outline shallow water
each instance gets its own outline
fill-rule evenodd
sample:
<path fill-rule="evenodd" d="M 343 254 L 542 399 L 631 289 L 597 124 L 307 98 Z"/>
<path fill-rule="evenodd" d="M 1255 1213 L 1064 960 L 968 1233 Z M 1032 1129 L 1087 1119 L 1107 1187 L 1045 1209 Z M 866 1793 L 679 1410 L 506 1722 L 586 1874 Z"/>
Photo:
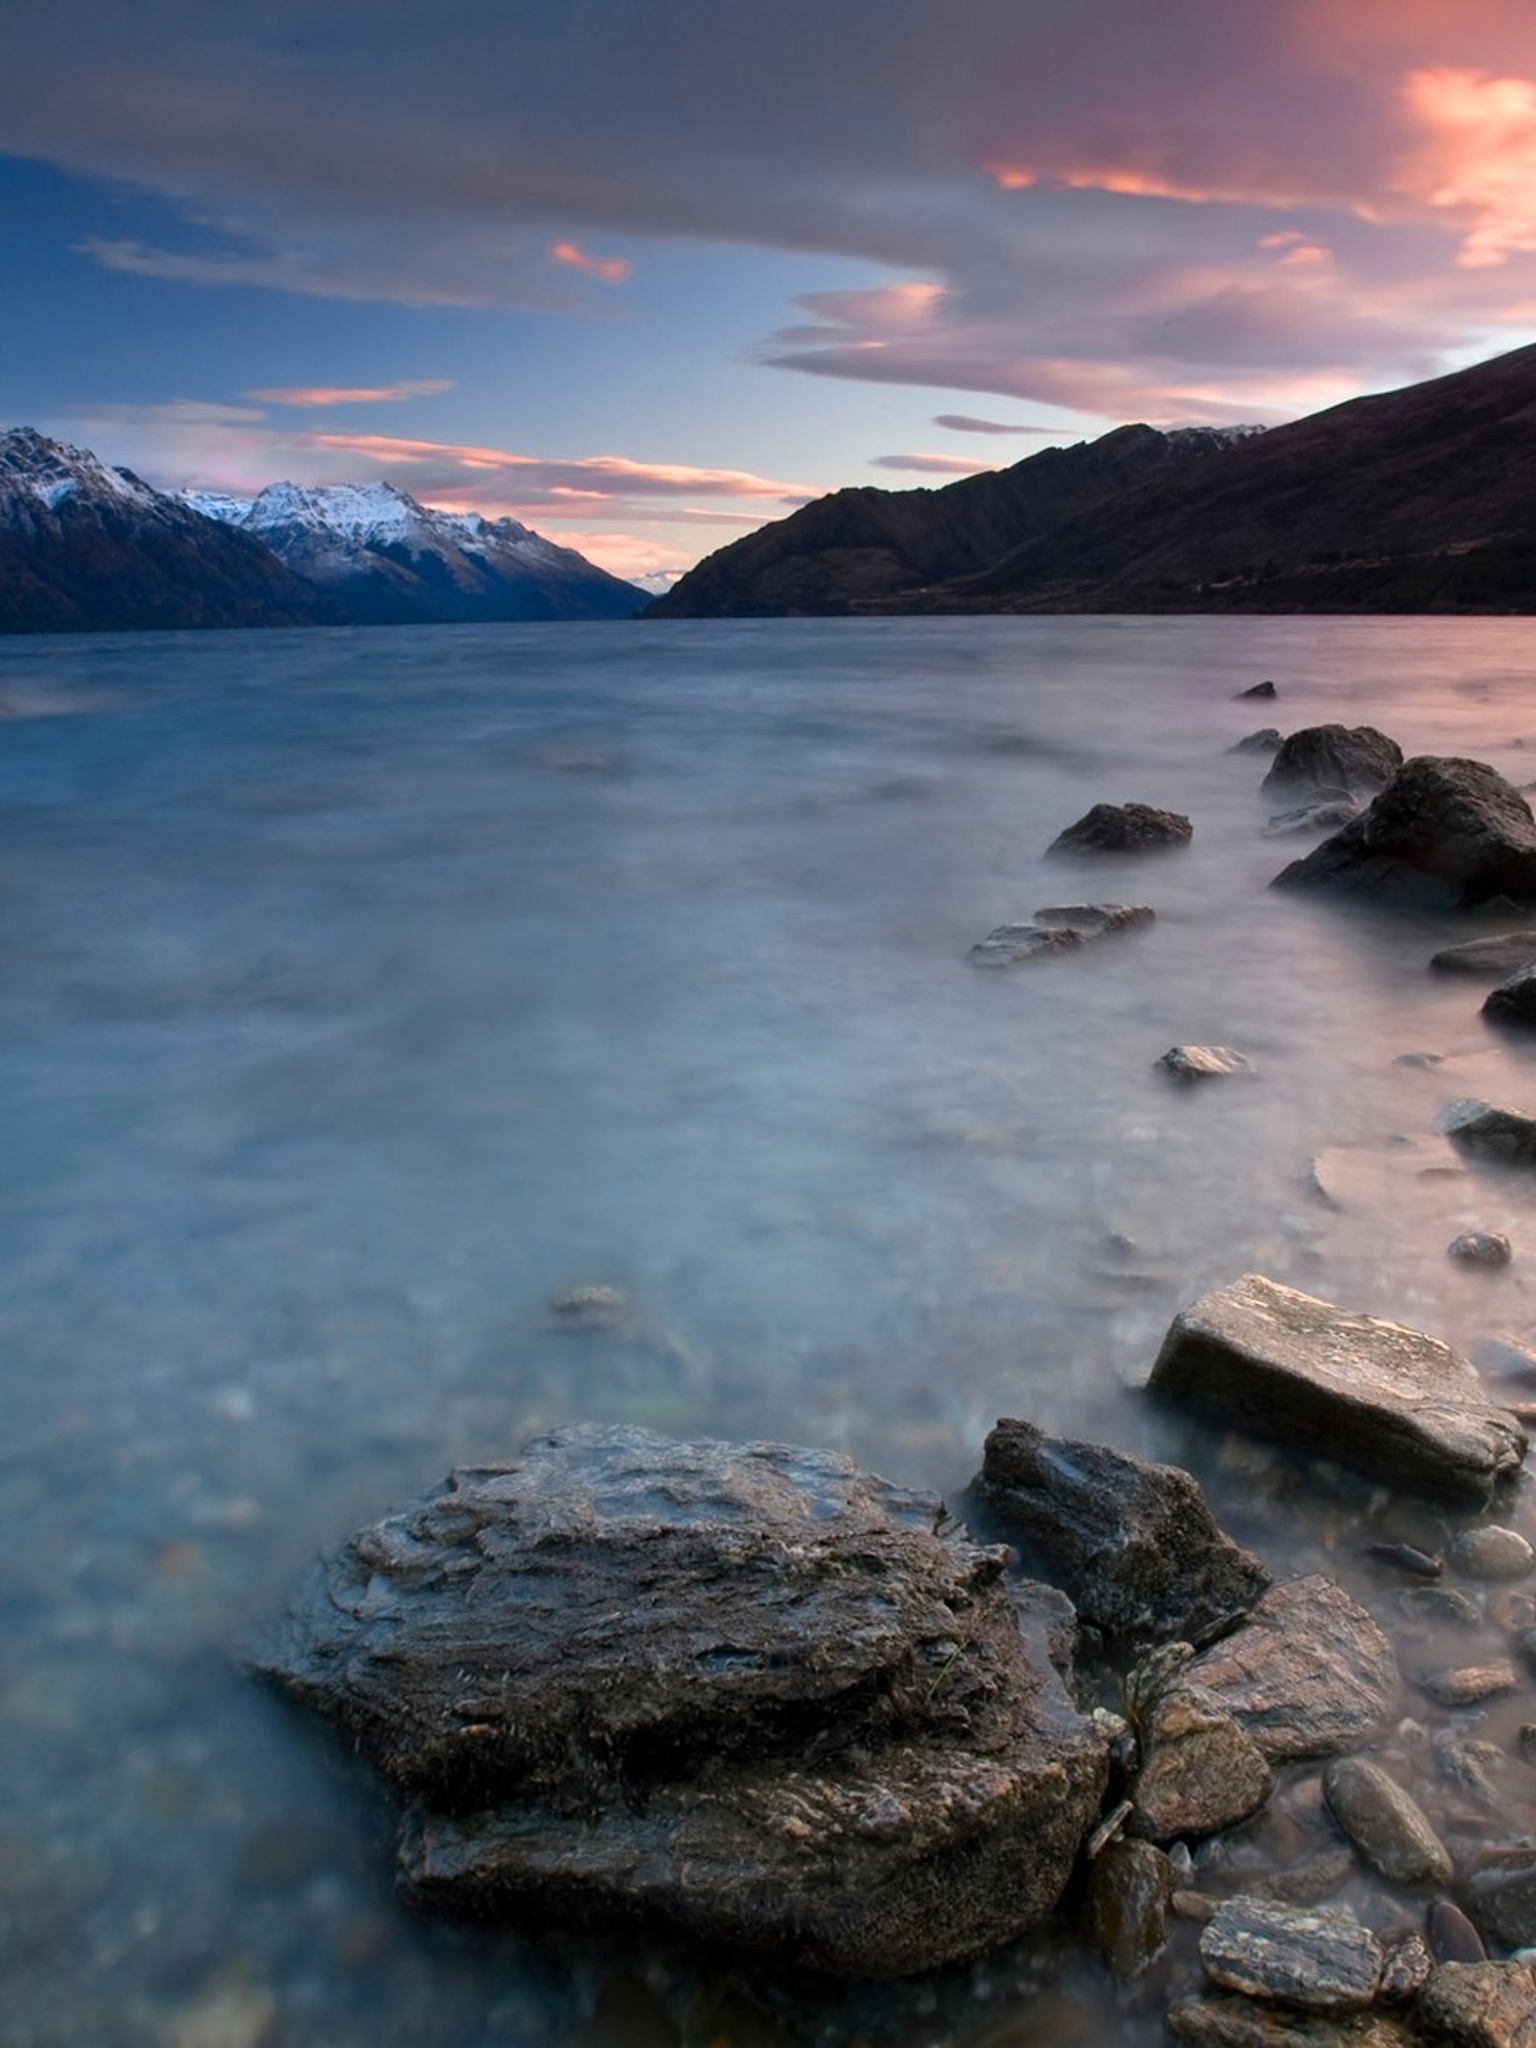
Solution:
<path fill-rule="evenodd" d="M 1313 842 L 1264 838 L 1263 760 L 1225 751 L 1255 725 L 1377 722 L 1408 750 L 1473 753 L 1521 783 L 1536 774 L 1535 638 L 1527 621 L 1067 620 L 616 625 L 0 641 L 0 1081 L 9 1165 L 0 1211 L 5 1427 L 0 1439 L 0 1969 L 3 2048 L 198 2048 L 216 2018 L 294 2048 L 908 2043 L 910 2048 L 1157 2039 L 1159 2004 L 1187 1957 L 1125 1997 L 1053 1938 L 930 1984 L 846 1994 L 718 1970 L 685 1953 L 486 1937 L 412 1922 L 390 1900 L 388 1807 L 319 1737 L 230 1665 L 313 1552 L 467 1460 L 498 1457 L 554 1423 L 587 1418 L 833 1445 L 898 1478 L 958 1493 L 999 1413 L 1191 1462 L 1233 1528 L 1282 1568 L 1328 1565 L 1395 1631 L 1408 1669 L 1440 1652 L 1398 1631 L 1394 1587 L 1355 1554 L 1366 1490 L 1280 1465 L 1151 1410 L 1138 1392 L 1171 1314 L 1204 1287 L 1253 1269 L 1467 1344 L 1532 1329 L 1533 1194 L 1512 1175 L 1428 1173 L 1436 1113 L 1458 1094 L 1536 1106 L 1532 1051 L 1481 1025 L 1481 984 L 1425 973 L 1436 946 L 1497 927 L 1395 918 L 1265 891 L 1270 875 Z M 994 925 L 1084 897 L 1153 903 L 1156 927 L 1010 974 L 970 969 L 965 951 Z M 1099 798 L 1168 804 L 1195 819 L 1190 850 L 1150 861 L 1046 862 L 1047 842 Z M 1257 1077 L 1180 1091 L 1152 1063 L 1176 1039 L 1240 1047 Z M 1443 1248 L 1464 1227 L 1506 1230 L 1518 1257 L 1499 1275 L 1454 1268 Z M 573 1328 L 551 1299 L 587 1282 L 626 1290 L 616 1325 Z M 1528 1693 L 1476 1714 L 1413 1713 L 1505 1742 L 1536 1707 Z M 1501 1818 L 1440 1816 L 1470 1839 L 1536 1828 L 1536 1771 Z M 1480 1662 L 1503 1643 L 1492 1623 L 1439 1661 Z M 1344 1199 L 1330 1208 L 1307 1179 L 1320 1151 Z M 1381 1925 L 1408 1904 L 1359 1893 Z M 1272 676 L 1280 703 L 1233 701 Z"/>

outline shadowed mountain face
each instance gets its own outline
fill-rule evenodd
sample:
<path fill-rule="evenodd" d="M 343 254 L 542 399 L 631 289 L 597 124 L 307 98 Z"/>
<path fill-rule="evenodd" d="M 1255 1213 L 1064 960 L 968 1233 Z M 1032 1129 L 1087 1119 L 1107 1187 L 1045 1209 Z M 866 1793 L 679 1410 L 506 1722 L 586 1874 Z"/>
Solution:
<path fill-rule="evenodd" d="M 26 428 L 0 433 L 0 632 L 62 632 L 194 627 L 289 626 L 336 623 L 340 616 L 321 592 L 292 573 L 259 541 L 229 530 L 82 450 L 67 447 Z"/>
<path fill-rule="evenodd" d="M 651 609 L 657 615 L 840 611 L 874 612 L 1491 611 L 1536 609 L 1536 506 L 1528 483 L 1536 457 L 1536 345 L 1447 377 L 1342 405 L 1278 429 L 1191 441 L 1137 426 L 936 492 L 835 494 L 711 557 Z"/>
<path fill-rule="evenodd" d="M 1137 424 L 1069 449 L 1046 449 L 1005 470 L 984 473 L 937 490 L 888 491 L 871 487 L 837 491 L 711 555 L 651 606 L 647 616 L 746 616 L 836 614 L 905 608 L 912 593 L 985 571 L 1018 547 L 1148 482 L 1200 468 L 1250 430 L 1183 429 L 1168 434 Z"/>

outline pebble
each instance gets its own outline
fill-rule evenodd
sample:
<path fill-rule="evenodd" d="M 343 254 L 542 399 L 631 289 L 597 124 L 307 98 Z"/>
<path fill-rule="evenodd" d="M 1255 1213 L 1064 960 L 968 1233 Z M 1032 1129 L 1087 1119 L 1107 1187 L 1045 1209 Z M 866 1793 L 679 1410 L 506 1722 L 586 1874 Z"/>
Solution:
<path fill-rule="evenodd" d="M 1362 1756 L 1335 1760 L 1324 1775 L 1325 1794 L 1334 1817 L 1368 1862 L 1392 1882 L 1405 1885 L 1449 1885 L 1452 1875 L 1451 1858 L 1418 1804 L 1381 1767 Z"/>
<path fill-rule="evenodd" d="M 1245 1055 L 1231 1048 L 1220 1046 L 1174 1045 L 1155 1062 L 1177 1080 L 1188 1081 L 1250 1073 L 1254 1071 L 1253 1064 Z"/>
<path fill-rule="evenodd" d="M 1403 2004 L 1417 1997 L 1427 1983 L 1433 1967 L 1433 1960 L 1425 1940 L 1417 1934 L 1409 1934 L 1392 1944 L 1388 1949 L 1378 1995 L 1383 2004 Z"/>
<path fill-rule="evenodd" d="M 1402 1590 L 1398 1596 L 1399 1607 L 1410 1620 L 1420 1623 L 1445 1624 L 1469 1629 L 1481 1626 L 1482 1616 L 1475 1602 L 1464 1593 L 1452 1588 L 1437 1586 L 1420 1586 Z"/>
<path fill-rule="evenodd" d="M 1474 1231 L 1460 1234 L 1447 1246 L 1447 1256 L 1461 1263 L 1492 1269 L 1507 1266 L 1513 1259 L 1513 1249 L 1509 1239 L 1499 1233 Z"/>
<path fill-rule="evenodd" d="M 1441 1962 L 1476 1963 L 1486 1959 L 1486 1949 L 1481 1936 L 1466 1914 L 1449 1899 L 1441 1898 L 1431 1904 L 1427 1919 L 1428 1942 L 1434 1961 Z"/>
<path fill-rule="evenodd" d="M 1487 1665 L 1430 1671 L 1420 1675 L 1418 1683 L 1438 1704 L 1452 1709 L 1475 1704 L 1483 1700 L 1518 1688 L 1521 1679 L 1513 1664 L 1505 1659 Z"/>
<path fill-rule="evenodd" d="M 1442 1559 L 1406 1543 L 1386 1542 L 1375 1542 L 1365 1546 L 1365 1554 L 1412 1576 L 1423 1579 L 1437 1579 L 1444 1569 Z"/>
<path fill-rule="evenodd" d="M 1515 1580 L 1527 1576 L 1536 1564 L 1536 1553 L 1529 1542 L 1515 1530 L 1497 1525 L 1485 1525 L 1464 1530 L 1451 1545 L 1449 1559 L 1454 1569 L 1469 1577 L 1489 1581 Z"/>

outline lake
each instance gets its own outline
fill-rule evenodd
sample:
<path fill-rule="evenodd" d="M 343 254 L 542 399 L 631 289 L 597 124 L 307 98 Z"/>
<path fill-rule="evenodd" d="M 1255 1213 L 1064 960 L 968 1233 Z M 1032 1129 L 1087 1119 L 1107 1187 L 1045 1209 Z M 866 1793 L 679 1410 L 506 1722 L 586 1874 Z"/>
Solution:
<path fill-rule="evenodd" d="M 1471 1093 L 1536 1109 L 1532 1050 L 1483 1026 L 1481 985 L 1425 971 L 1431 951 L 1498 924 L 1392 916 L 1265 888 L 1312 840 L 1265 837 L 1264 759 L 1228 750 L 1254 726 L 1375 723 L 1412 752 L 1472 753 L 1522 784 L 1536 777 L 1536 638 L 1527 620 L 1039 619 L 624 624 L 0 640 L 0 1073 L 8 1169 L 0 1202 L 0 1610 L 5 1773 L 0 1799 L 0 2048 L 595 2048 L 1152 2043 L 1190 1942 L 1150 1988 L 1126 1995 L 1055 1934 L 931 1983 L 844 1992 L 723 1970 L 683 1951 L 488 1935 L 411 1920 L 390 1896 L 391 1808 L 316 1729 L 242 1676 L 237 1659 L 315 1553 L 467 1461 L 495 1460 L 555 1424 L 586 1419 L 834 1447 L 895 1478 L 957 1496 L 1000 1414 L 1191 1464 L 1231 1529 L 1282 1569 L 1330 1569 L 1396 1634 L 1395 1584 L 1358 1554 L 1365 1493 L 1153 1411 L 1140 1390 L 1172 1314 L 1200 1291 L 1251 1269 L 1471 1346 L 1532 1328 L 1533 1194 L 1509 1174 L 1422 1172 L 1444 1103 Z M 965 955 L 994 926 L 1084 898 L 1151 903 L 1156 925 L 1013 973 L 975 970 Z M 1195 821 L 1189 850 L 1148 860 L 1047 861 L 1048 842 L 1098 799 L 1169 805 Z M 1176 1040 L 1238 1047 L 1255 1077 L 1180 1090 L 1153 1063 Z M 1502 1274 L 1456 1267 L 1444 1246 L 1469 1227 L 1506 1231 L 1517 1257 Z M 1491 1707 L 1475 1730 L 1507 1744 L 1536 1708 L 1529 1693 Z M 570 1315 L 554 1304 L 582 1286 L 622 1290 L 610 1316 Z M 1535 1806 L 1460 1826 L 1536 1829 Z M 1503 1649 L 1493 1611 L 1465 1662 Z M 1279 703 L 1234 701 L 1272 677 Z"/>

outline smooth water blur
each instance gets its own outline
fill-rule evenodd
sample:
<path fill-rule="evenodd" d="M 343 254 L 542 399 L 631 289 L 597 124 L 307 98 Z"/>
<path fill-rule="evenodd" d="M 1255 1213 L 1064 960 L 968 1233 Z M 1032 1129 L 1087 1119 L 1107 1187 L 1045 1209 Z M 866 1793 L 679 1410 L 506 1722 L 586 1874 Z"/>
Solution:
<path fill-rule="evenodd" d="M 1346 1538 L 1359 1502 L 1150 1411 L 1138 1392 L 1171 1314 L 1198 1290 L 1252 1268 L 1463 1342 L 1531 1328 L 1532 1197 L 1513 1176 L 1435 1173 L 1434 1117 L 1463 1093 L 1536 1105 L 1531 1053 L 1480 1023 L 1481 985 L 1425 973 L 1431 950 L 1489 925 L 1418 922 L 1265 891 L 1270 876 L 1313 841 L 1265 839 L 1264 760 L 1226 750 L 1258 724 L 1379 723 L 1408 750 L 1473 753 L 1522 783 L 1536 772 L 1533 627 L 1525 621 L 1033 620 L 618 625 L 0 640 L 0 1075 L 9 1168 L 0 1209 L 0 1613 L 0 2043 L 6 2048 L 386 2048 L 900 2041 L 916 2048 L 1158 2038 L 1158 1995 L 1116 1999 L 1092 1965 L 1047 1941 L 938 1983 L 867 1995 L 721 1975 L 689 1955 L 474 1935 L 412 1922 L 389 1897 L 389 1806 L 314 1732 L 230 1664 L 312 1553 L 469 1459 L 497 1458 L 553 1424 L 587 1418 L 835 1446 L 900 1479 L 957 1492 L 999 1413 L 1192 1462 L 1235 1527 L 1283 1567 L 1329 1564 L 1389 1622 L 1390 1588 L 1366 1577 Z M 977 972 L 965 952 L 994 925 L 1084 898 L 1152 903 L 1156 927 L 1017 972 Z M 1188 852 L 1140 861 L 1045 861 L 1047 843 L 1097 799 L 1167 804 L 1195 820 Z M 1152 1063 L 1176 1039 L 1238 1046 L 1259 1077 L 1180 1091 Z M 1518 1256 L 1504 1275 L 1455 1269 L 1443 1247 L 1466 1226 L 1507 1230 Z M 553 1298 L 588 1283 L 626 1291 L 616 1321 L 560 1315 Z M 1279 703 L 1233 701 L 1272 676 Z M 1319 1152 L 1338 1207 L 1307 1180 Z"/>

